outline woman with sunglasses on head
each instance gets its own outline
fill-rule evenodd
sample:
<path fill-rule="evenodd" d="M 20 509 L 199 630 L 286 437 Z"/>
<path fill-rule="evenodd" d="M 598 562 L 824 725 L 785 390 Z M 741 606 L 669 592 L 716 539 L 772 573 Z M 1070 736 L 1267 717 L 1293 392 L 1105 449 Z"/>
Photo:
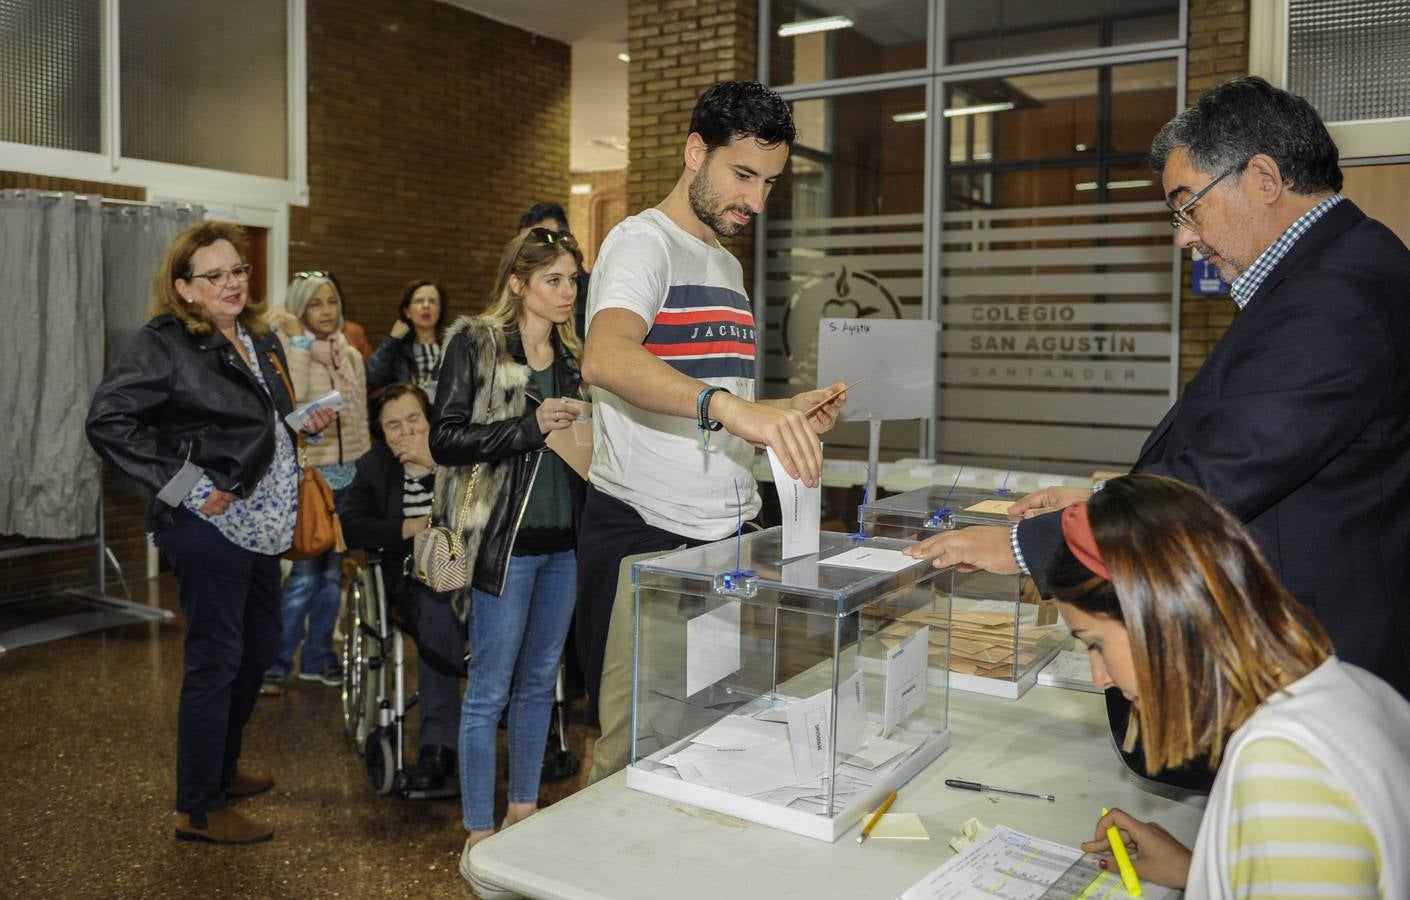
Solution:
<path fill-rule="evenodd" d="M 153 318 L 101 380 L 87 416 L 87 437 L 101 456 L 154 493 L 146 515 L 146 529 L 177 575 L 186 629 L 177 731 L 176 802 L 178 839 L 241 844 L 269 840 L 274 829 L 229 808 L 229 802 L 272 788 L 272 776 L 240 766 L 243 730 L 258 697 L 261 675 L 277 654 L 280 633 L 279 556 L 291 545 L 297 508 L 297 470 L 294 436 L 282 420 L 294 407 L 281 375 L 287 368 L 280 343 L 266 328 L 263 303 L 252 301 L 245 235 L 238 226 L 208 221 L 185 230 L 172 242 L 154 281 Z M 332 412 L 322 411 L 305 428 L 312 434 L 332 421 Z"/>
<path fill-rule="evenodd" d="M 433 399 L 440 365 L 441 353 L 440 345 L 446 309 L 446 293 L 440 285 L 430 280 L 419 279 L 410 283 L 404 291 L 398 310 L 398 317 L 392 326 L 388 337 L 383 340 L 367 362 L 367 384 L 373 391 L 389 384 L 405 383 L 416 384 Z"/>
<path fill-rule="evenodd" d="M 574 608 L 576 588 L 575 525 L 584 490 L 583 481 L 545 444 L 550 433 L 570 427 L 578 412 L 580 346 L 574 330 L 573 313 L 581 254 L 572 236 L 537 227 L 513 239 L 503 253 L 488 310 L 480 317 L 461 317 L 449 330 L 433 414 L 431 450 L 436 462 L 447 468 L 443 495 L 436 496 L 434 520 L 460 526 L 466 546 L 477 548 L 470 588 L 454 596 L 456 611 L 466 622 L 471 651 L 467 685 L 462 704 L 459 759 L 465 829 L 470 833 L 462 857 L 462 874 L 469 878 L 466 862 L 470 846 L 493 833 L 497 722 L 507 705 L 509 770 L 507 827 L 535 812 L 558 663 Z M 461 507 L 469 490 L 469 513 L 462 521 Z"/>
<path fill-rule="evenodd" d="M 356 473 L 355 463 L 371 446 L 366 400 L 367 392 L 361 354 L 349 345 L 343 333 L 342 299 L 334 281 L 325 273 L 300 273 L 291 283 L 285 297 L 285 311 L 276 317 L 289 361 L 289 372 L 298 404 L 305 403 L 337 390 L 343 403 L 322 440 L 306 447 L 307 462 L 316 466 L 332 490 L 339 506 Z M 294 561 L 283 597 L 283 635 L 278 657 L 266 673 L 261 692 L 270 695 L 282 694 L 301 642 L 299 679 L 339 687 L 344 673 L 331 644 L 340 604 L 342 554 L 332 549 L 317 558 Z"/>
<path fill-rule="evenodd" d="M 1106 851 L 1105 829 L 1114 824 L 1140 856 L 1134 864 L 1140 878 L 1186 890 L 1191 897 L 1278 896 L 1410 896 L 1410 726 L 1410 703 L 1371 673 L 1339 660 L 1318 621 L 1276 581 L 1243 525 L 1204 493 L 1172 478 L 1138 475 L 1111 480 L 1087 502 L 1070 505 L 1062 513 L 1062 537 L 1047 573 L 1065 623 L 1088 648 L 1096 685 L 1120 690 L 1134 707 L 1127 752 L 1139 733 L 1148 771 L 1153 773 L 1206 755 L 1218 772 L 1192 853 L 1156 823 L 1140 822 L 1117 808 L 1101 818 L 1086 852 Z"/>

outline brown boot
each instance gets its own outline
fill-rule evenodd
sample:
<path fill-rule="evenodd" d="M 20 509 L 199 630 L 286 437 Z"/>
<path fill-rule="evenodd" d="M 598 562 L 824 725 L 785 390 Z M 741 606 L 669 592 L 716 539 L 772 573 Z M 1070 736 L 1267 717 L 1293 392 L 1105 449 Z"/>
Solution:
<path fill-rule="evenodd" d="M 201 841 L 228 844 L 250 844 L 271 840 L 274 828 L 251 820 L 227 806 L 204 813 L 178 814 L 175 836 L 178 840 Z"/>
<path fill-rule="evenodd" d="M 225 789 L 227 799 L 236 799 L 255 795 L 271 789 L 274 785 L 274 779 L 266 773 L 256 770 L 248 772 L 238 769 Z"/>

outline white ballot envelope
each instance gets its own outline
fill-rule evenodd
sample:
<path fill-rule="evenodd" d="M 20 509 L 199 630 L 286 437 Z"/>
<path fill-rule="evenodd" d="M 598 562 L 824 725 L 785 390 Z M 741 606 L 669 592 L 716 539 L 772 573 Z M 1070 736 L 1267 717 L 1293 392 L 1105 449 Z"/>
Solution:
<path fill-rule="evenodd" d="M 313 413 L 321 409 L 338 410 L 343 407 L 343 399 L 339 391 L 333 390 L 320 397 L 299 406 L 285 417 L 285 421 L 292 430 L 299 431 L 304 428 Z"/>
<path fill-rule="evenodd" d="M 810 488 L 804 485 L 802 481 L 789 476 L 772 448 L 765 448 L 773 473 L 781 509 L 782 535 L 782 559 L 791 559 L 808 554 L 815 554 L 819 551 L 820 541 L 821 485 Z"/>

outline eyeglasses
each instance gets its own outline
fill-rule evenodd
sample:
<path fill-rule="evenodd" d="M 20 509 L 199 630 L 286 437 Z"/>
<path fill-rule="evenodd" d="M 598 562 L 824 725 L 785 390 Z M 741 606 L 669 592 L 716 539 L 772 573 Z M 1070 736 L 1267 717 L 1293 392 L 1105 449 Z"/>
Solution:
<path fill-rule="evenodd" d="M 233 280 L 241 282 L 245 282 L 250 279 L 253 271 L 253 266 L 247 262 L 224 270 L 216 270 L 205 273 L 194 273 L 187 277 L 192 280 L 197 278 L 206 279 L 214 288 L 224 288 Z"/>
<path fill-rule="evenodd" d="M 332 273 L 328 271 L 299 271 L 292 274 L 293 279 L 316 278 L 332 278 Z"/>
<path fill-rule="evenodd" d="M 1223 180 L 1240 169 L 1247 164 L 1246 160 L 1229 167 L 1178 207 L 1172 209 L 1173 217 L 1170 224 L 1173 230 L 1177 232 L 1183 227 L 1198 231 L 1198 227 L 1195 223 L 1190 213 L 1191 208 L 1211 190 Z"/>

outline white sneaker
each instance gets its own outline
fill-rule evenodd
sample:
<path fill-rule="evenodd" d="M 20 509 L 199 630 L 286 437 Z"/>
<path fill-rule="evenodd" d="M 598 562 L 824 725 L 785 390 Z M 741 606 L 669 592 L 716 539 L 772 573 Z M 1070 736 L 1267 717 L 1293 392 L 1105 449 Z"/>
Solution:
<path fill-rule="evenodd" d="M 522 896 L 514 892 L 483 881 L 472 872 L 470 862 L 471 845 L 467 837 L 459 862 L 458 870 L 461 876 L 481 900 L 517 900 Z"/>

